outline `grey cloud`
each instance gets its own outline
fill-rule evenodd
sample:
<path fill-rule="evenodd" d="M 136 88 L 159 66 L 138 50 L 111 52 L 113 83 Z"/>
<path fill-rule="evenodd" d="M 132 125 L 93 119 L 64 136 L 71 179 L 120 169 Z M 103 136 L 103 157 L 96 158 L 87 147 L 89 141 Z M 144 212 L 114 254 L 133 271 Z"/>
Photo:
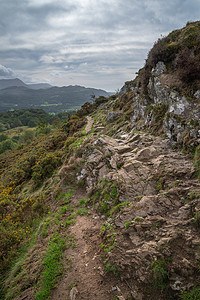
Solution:
<path fill-rule="evenodd" d="M 15 77 L 15 73 L 12 69 L 8 68 L 7 68 L 4 66 L 0 64 L 0 77 L 12 78 Z"/>
<path fill-rule="evenodd" d="M 39 78 L 44 77 L 46 81 L 56 79 L 55 83 L 62 85 L 65 80 L 73 80 L 77 84 L 87 83 L 91 85 L 96 82 L 95 87 L 103 87 L 103 81 L 105 78 L 105 85 L 109 83 L 116 87 L 124 81 L 132 79 L 137 69 L 142 67 L 148 52 L 155 41 L 162 35 L 168 34 L 171 30 L 179 28 L 185 25 L 187 21 L 197 20 L 200 14 L 200 5 L 199 0 L 111 0 L 95 0 L 91 1 L 77 0 L 0 0 L 1 4 L 0 17 L 0 35 L 1 39 L 0 62 L 4 65 L 18 73 Z"/>

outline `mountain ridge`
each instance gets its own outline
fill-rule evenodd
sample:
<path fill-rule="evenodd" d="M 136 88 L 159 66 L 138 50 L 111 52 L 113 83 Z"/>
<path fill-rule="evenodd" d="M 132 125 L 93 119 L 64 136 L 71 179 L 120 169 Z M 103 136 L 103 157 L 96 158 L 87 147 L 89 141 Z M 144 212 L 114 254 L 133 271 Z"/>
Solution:
<path fill-rule="evenodd" d="M 76 85 L 72 86 L 72 85 L 60 87 L 52 86 L 48 88 L 38 89 L 31 89 L 28 85 L 24 84 L 21 80 L 11 80 L 11 82 L 6 80 L 7 81 L 3 81 L 4 87 L 3 89 L 0 89 L 0 112 L 7 111 L 11 109 L 23 109 L 34 108 L 38 109 L 43 108 L 46 112 L 51 113 L 55 113 L 64 112 L 68 110 L 76 110 L 82 106 L 85 102 L 90 101 L 92 96 L 96 97 L 103 96 L 108 97 L 109 93 L 101 89 L 87 88 L 83 86 Z M 5 82 L 11 84 L 18 84 L 18 86 L 9 86 L 5 87 Z"/>

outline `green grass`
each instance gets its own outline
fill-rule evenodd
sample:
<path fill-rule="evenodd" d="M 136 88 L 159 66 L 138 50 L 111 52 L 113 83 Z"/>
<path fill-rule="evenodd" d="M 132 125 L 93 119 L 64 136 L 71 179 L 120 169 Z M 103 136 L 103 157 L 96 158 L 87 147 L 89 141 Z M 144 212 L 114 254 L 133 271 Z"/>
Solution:
<path fill-rule="evenodd" d="M 186 290 L 180 297 L 180 299 L 185 300 L 199 300 L 200 298 L 200 287 L 196 287 L 194 288 L 190 291 L 186 292 Z"/>
<path fill-rule="evenodd" d="M 162 290 L 167 288 L 167 284 L 166 283 L 168 279 L 169 274 L 166 268 L 166 263 L 164 259 L 159 259 L 155 261 L 152 261 L 152 265 L 154 278 L 153 286 L 157 289 L 161 289 Z"/>
<path fill-rule="evenodd" d="M 77 210 L 76 215 L 87 215 L 88 213 L 88 209 L 86 208 L 79 208 L 81 209 Z"/>
<path fill-rule="evenodd" d="M 111 216 L 116 213 L 120 211 L 120 209 L 130 204 L 130 201 L 128 201 L 120 203 L 114 207 L 110 210 L 110 214 Z"/>
<path fill-rule="evenodd" d="M 115 276 L 118 276 L 119 274 L 117 268 L 118 267 L 114 264 L 115 265 L 111 265 L 111 264 L 106 262 L 105 265 L 105 269 L 107 272 L 111 272 L 114 273 Z"/>
<path fill-rule="evenodd" d="M 131 221 L 128 221 L 124 223 L 124 227 L 127 229 L 130 227 L 131 223 Z"/>
<path fill-rule="evenodd" d="M 74 190 L 70 190 L 64 195 L 65 203 L 67 203 L 71 201 L 71 197 L 74 195 L 75 191 Z"/>
<path fill-rule="evenodd" d="M 41 286 L 40 290 L 38 291 L 35 297 L 36 300 L 45 300 L 49 299 L 49 296 L 51 291 L 55 286 L 59 278 L 63 271 L 63 262 L 62 264 L 63 251 L 65 250 L 66 246 L 65 240 L 61 238 L 58 234 L 55 234 L 53 238 L 50 240 L 44 260 L 43 266 L 44 270 L 42 275 Z"/>

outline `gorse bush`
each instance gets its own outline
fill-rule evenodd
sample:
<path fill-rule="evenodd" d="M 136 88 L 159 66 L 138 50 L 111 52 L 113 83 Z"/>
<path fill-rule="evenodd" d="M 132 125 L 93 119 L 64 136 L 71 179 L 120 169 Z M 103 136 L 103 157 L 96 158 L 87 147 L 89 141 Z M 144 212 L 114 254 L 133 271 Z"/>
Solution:
<path fill-rule="evenodd" d="M 41 195 L 34 197 L 20 198 L 15 192 L 15 188 L 12 182 L 10 187 L 5 187 L 2 183 L 0 186 L 0 212 L 1 210 L 0 219 L 0 266 L 0 270 L 5 267 L 8 267 L 9 254 L 10 256 L 14 255 L 16 250 L 22 241 L 32 232 L 33 228 L 33 220 L 43 215 L 45 211 L 44 201 L 44 197 Z"/>
<path fill-rule="evenodd" d="M 36 185 L 38 185 L 42 183 L 45 178 L 51 177 L 53 173 L 55 168 L 56 168 L 61 164 L 61 160 L 60 157 L 55 156 L 55 154 L 51 153 L 49 153 L 36 162 L 36 163 L 32 169 L 33 170 L 32 177 L 33 180 Z"/>

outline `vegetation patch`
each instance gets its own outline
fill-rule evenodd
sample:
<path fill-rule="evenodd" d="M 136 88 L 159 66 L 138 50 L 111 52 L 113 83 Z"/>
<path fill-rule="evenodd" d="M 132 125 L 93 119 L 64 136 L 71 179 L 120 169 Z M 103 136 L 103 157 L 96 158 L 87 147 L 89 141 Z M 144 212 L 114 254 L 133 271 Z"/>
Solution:
<path fill-rule="evenodd" d="M 49 296 L 51 291 L 55 286 L 57 282 L 63 271 L 63 261 L 62 263 L 63 252 L 66 248 L 66 244 L 65 240 L 60 237 L 59 234 L 55 234 L 51 239 L 48 246 L 43 265 L 44 269 L 42 276 L 41 285 L 41 286 L 35 297 L 35 299 L 40 300 L 45 299 L 43 300 L 49 299 Z"/>
<path fill-rule="evenodd" d="M 154 279 L 153 286 L 154 284 L 154 287 L 162 290 L 167 288 L 168 287 L 167 283 L 168 277 L 169 276 L 168 272 L 166 268 L 166 263 L 164 259 L 159 259 L 157 260 L 152 262 L 152 267 Z"/>
<path fill-rule="evenodd" d="M 200 298 L 200 287 L 196 287 L 194 288 L 189 291 L 185 291 L 180 297 L 180 299 L 185 300 L 199 300 Z"/>
<path fill-rule="evenodd" d="M 114 207 L 119 204 L 119 199 L 118 184 L 116 183 L 111 182 L 104 179 L 102 180 L 101 180 L 94 194 L 93 199 L 93 203 L 97 208 L 97 210 L 101 213 L 105 214 L 106 216 L 110 216 L 111 214 L 111 209 Z M 119 205 L 118 209 L 120 207 Z"/>

